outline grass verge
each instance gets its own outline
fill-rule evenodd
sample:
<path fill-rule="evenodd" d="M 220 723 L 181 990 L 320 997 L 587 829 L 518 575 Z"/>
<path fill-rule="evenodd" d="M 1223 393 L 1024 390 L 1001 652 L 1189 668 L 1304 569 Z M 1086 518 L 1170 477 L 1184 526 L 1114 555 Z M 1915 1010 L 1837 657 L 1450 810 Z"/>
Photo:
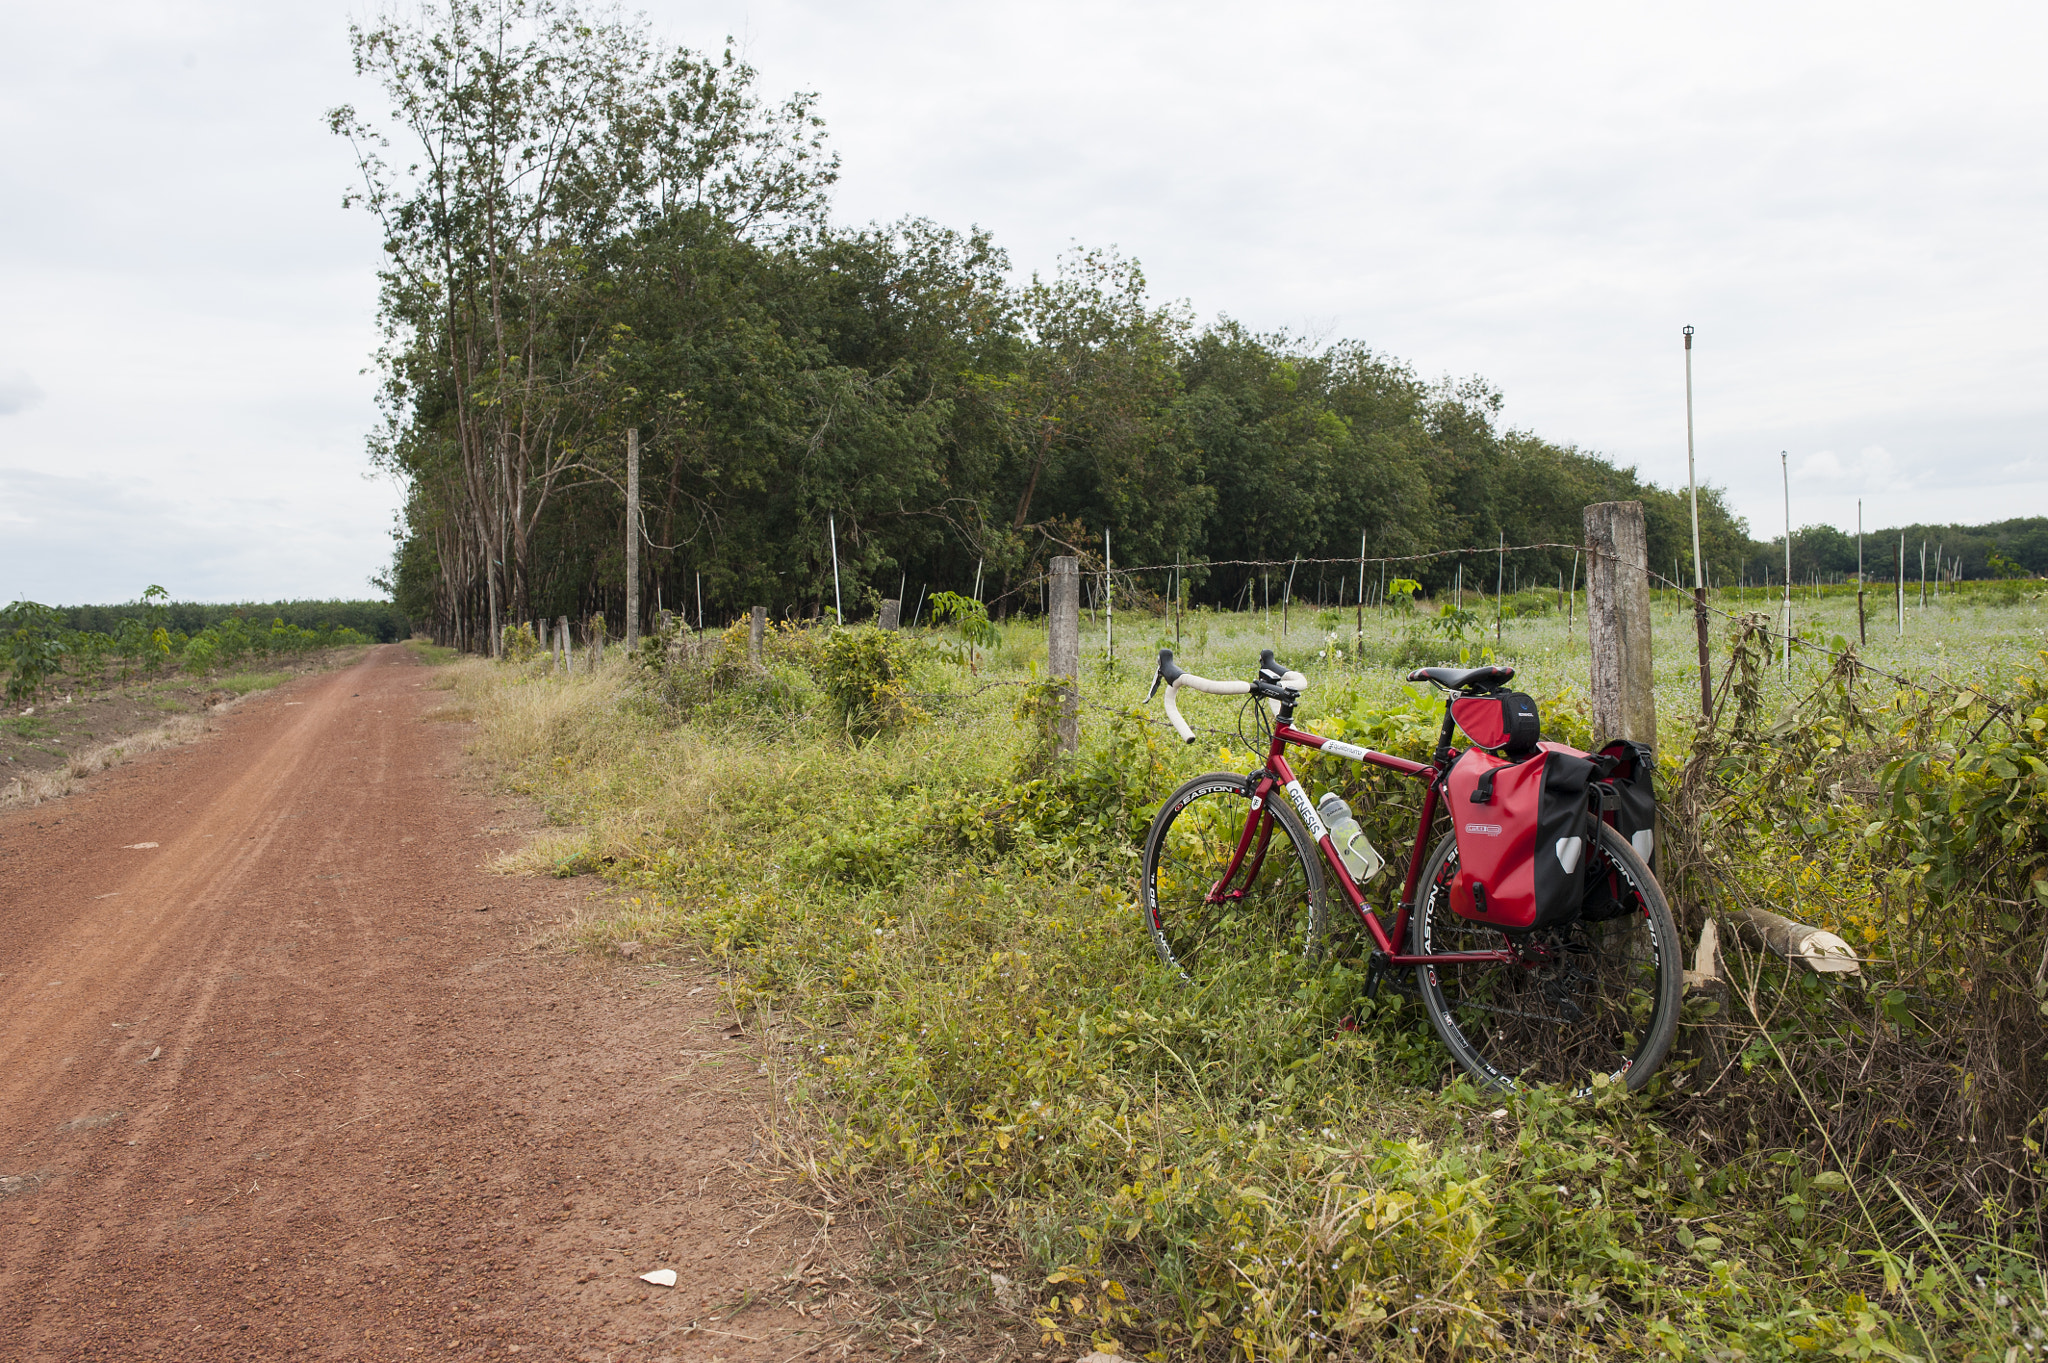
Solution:
<path fill-rule="evenodd" d="M 847 685 L 863 644 L 778 634 L 761 669 L 743 665 L 740 639 L 682 640 L 566 678 L 540 669 L 465 662 L 449 680 L 482 723 L 476 751 L 578 833 L 534 852 L 523 868 L 556 875 L 598 870 L 628 890 L 620 912 L 587 928 L 593 939 L 695 942 L 733 968 L 738 1007 L 770 1009 L 806 1142 L 793 1159 L 820 1199 L 878 1207 L 903 1250 L 949 1268 L 959 1310 L 1006 1317 L 1042 1350 L 1098 1347 L 1146 1357 L 1932 1358 L 2015 1362 L 2043 1346 L 2043 1287 L 2030 1240 L 1982 1234 L 1868 1170 L 1833 1168 L 1800 1145 L 1673 1129 L 1661 1097 L 1482 1094 L 1456 1075 L 1415 1009 L 1395 992 L 1367 1000 L 1355 952 L 1313 968 L 1261 960 L 1198 991 L 1157 969 L 1134 899 L 1137 845 L 1157 799 L 1190 771 L 1254 765 L 1243 743 L 1215 735 L 1186 750 L 1137 717 L 1091 710 L 1082 753 L 1057 761 L 1044 751 L 1028 671 L 1040 642 L 1016 628 L 1006 646 L 910 648 Z M 1400 687 L 1327 673 L 1306 712 L 1311 726 L 1396 751 L 1432 726 L 1434 705 Z M 1102 667 L 1087 678 L 1090 695 L 1140 694 L 1139 672 Z M 1241 622 L 1209 619 L 1200 646 L 1231 654 Z M 997 1303 L 989 1273 L 1023 1284 L 1024 1305 Z M 1577 724 L 1567 687 L 1551 698 L 1559 726 Z M 1766 1028 L 1745 1072 L 1783 1041 Z M 1202 666 L 1235 676 L 1245 658 Z"/>

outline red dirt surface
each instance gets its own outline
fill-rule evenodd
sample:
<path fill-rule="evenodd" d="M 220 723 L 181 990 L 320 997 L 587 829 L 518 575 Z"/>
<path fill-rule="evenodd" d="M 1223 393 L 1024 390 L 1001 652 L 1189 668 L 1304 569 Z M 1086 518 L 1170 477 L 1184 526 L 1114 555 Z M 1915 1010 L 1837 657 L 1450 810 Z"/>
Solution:
<path fill-rule="evenodd" d="M 588 891 L 571 882 L 514 880 L 481 869 L 531 830 L 535 816 L 465 780 L 460 745 L 467 726 L 422 721 L 438 694 L 412 653 L 376 648 L 350 669 L 294 682 L 229 714 L 208 740 L 106 773 L 70 799 L 0 815 L 0 1360 L 452 1359 L 765 1360 L 859 1356 L 868 1311 L 850 1295 L 819 1220 L 773 1200 L 752 1159 L 768 1094 L 752 1041 L 716 1012 L 716 979 L 691 967 L 594 962 L 543 946 Z M 677 1270 L 673 1291 L 638 1279 L 659 1266 Z"/>

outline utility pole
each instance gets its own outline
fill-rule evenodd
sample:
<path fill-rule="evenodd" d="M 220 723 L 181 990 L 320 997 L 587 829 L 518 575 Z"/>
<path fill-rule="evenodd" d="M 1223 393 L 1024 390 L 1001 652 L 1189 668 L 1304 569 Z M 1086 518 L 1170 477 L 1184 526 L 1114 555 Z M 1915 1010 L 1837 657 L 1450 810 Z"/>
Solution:
<path fill-rule="evenodd" d="M 640 584 L 639 561 L 640 536 L 639 441 L 637 427 L 629 427 L 627 433 L 626 536 L 626 646 L 629 652 L 637 647 L 639 636 L 640 604 Z"/>

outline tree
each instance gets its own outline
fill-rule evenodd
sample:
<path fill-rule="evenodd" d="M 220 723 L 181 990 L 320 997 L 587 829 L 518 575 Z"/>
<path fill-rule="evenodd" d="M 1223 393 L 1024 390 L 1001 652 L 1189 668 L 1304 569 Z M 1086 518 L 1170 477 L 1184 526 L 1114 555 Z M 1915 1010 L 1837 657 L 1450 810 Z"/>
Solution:
<path fill-rule="evenodd" d="M 736 233 L 772 233 L 815 218 L 836 168 L 807 95 L 765 110 L 750 91 L 756 74 L 728 52 L 721 62 L 655 47 L 642 24 L 596 19 L 551 0 L 456 0 L 350 27 L 356 71 L 378 79 L 393 102 L 392 119 L 420 159 L 387 162 L 392 138 L 346 105 L 329 112 L 330 127 L 354 146 L 364 184 L 347 197 L 378 215 L 389 260 L 381 279 L 387 430 L 374 446 L 375 460 L 409 486 L 425 484 L 431 510 L 414 529 L 434 537 L 445 598 L 458 599 L 481 580 L 487 604 L 487 637 L 496 640 L 502 606 L 523 617 L 529 598 L 530 540 L 560 482 L 580 466 L 583 444 L 607 430 L 600 402 L 609 339 L 587 289 L 590 254 L 631 227 L 674 215 L 710 215 Z"/>

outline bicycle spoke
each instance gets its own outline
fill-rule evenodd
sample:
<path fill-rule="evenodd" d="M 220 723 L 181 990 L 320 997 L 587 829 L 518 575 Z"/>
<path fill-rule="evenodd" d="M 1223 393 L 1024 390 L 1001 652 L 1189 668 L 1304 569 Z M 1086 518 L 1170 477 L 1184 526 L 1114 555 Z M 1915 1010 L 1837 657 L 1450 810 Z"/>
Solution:
<path fill-rule="evenodd" d="M 1573 922 L 1513 939 L 1489 926 L 1468 922 L 1451 913 L 1444 887 L 1455 864 L 1455 848 L 1443 848 L 1418 905 L 1417 951 L 1436 953 L 1514 946 L 1523 959 L 1508 963 L 1468 963 L 1425 968 L 1423 994 L 1434 1025 L 1461 1064 L 1484 1081 L 1499 1084 L 1542 1082 L 1584 1086 L 1593 1075 L 1627 1076 L 1633 1086 L 1648 1075 L 1635 1073 L 1639 1058 L 1668 1044 L 1670 1019 L 1659 1017 L 1660 1001 L 1670 997 L 1666 972 L 1677 970 L 1667 913 L 1650 911 L 1646 888 L 1629 883 L 1620 887 L 1630 912 L 1597 922 Z M 1619 876 L 1622 868 L 1603 857 L 1597 874 Z"/>
<path fill-rule="evenodd" d="M 1163 960 L 1191 979 L 1208 980 L 1225 971 L 1311 954 L 1318 940 L 1316 902 L 1321 883 L 1284 815 L 1276 816 L 1269 806 L 1240 858 L 1247 818 L 1253 814 L 1241 778 L 1199 778 L 1170 799 L 1147 841 L 1146 894 L 1152 932 Z"/>

